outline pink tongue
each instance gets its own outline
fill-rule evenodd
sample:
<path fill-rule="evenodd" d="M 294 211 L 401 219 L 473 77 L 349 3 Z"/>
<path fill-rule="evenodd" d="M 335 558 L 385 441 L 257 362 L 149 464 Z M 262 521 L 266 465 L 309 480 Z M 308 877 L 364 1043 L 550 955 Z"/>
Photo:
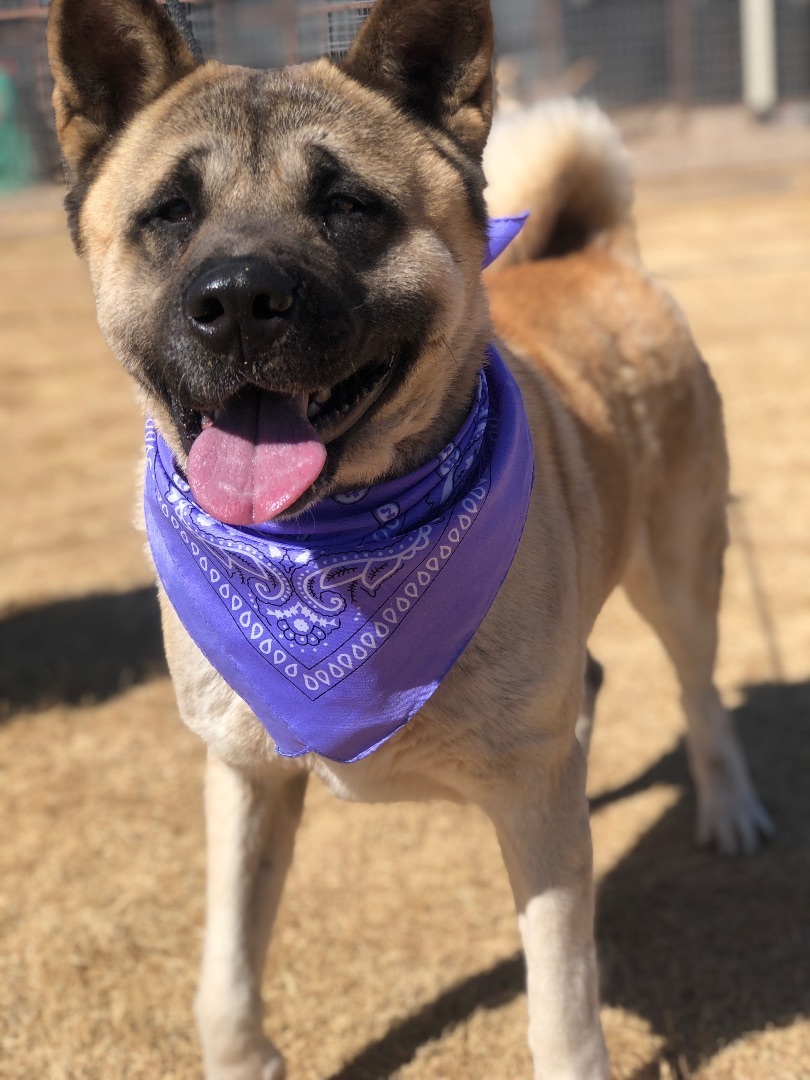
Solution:
<path fill-rule="evenodd" d="M 217 410 L 212 424 L 203 429 L 192 445 L 188 461 L 188 480 L 196 501 L 212 517 L 231 525 L 251 525 L 268 521 L 294 503 L 318 477 L 326 460 L 325 446 L 306 417 L 308 398 L 306 393 L 294 396 L 249 389 L 242 392 Z"/>

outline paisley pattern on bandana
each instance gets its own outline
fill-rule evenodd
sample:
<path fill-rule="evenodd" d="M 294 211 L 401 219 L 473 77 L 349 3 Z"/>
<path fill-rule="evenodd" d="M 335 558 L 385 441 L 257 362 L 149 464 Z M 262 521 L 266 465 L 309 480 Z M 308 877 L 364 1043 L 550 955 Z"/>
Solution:
<path fill-rule="evenodd" d="M 318 517 L 326 523 L 332 503 L 352 507 L 351 521 L 360 527 L 357 535 L 347 539 L 336 532 L 330 544 L 314 534 L 287 534 L 290 524 L 235 528 L 216 521 L 199 508 L 152 423 L 146 434 L 147 469 L 158 508 L 192 556 L 201 575 L 218 594 L 249 648 L 272 662 L 281 676 L 313 702 L 324 695 L 341 679 L 367 661 L 380 644 L 404 625 L 410 608 L 425 593 L 464 538 L 488 494 L 491 481 L 489 454 L 480 452 L 489 414 L 486 382 L 481 375 L 475 408 L 459 437 L 445 448 L 422 483 L 396 500 L 396 483 L 328 501 Z"/>
<path fill-rule="evenodd" d="M 510 567 L 524 526 L 533 477 L 531 438 L 519 390 L 496 350 L 489 348 L 488 364 L 480 373 L 475 401 L 463 427 L 437 457 L 410 475 L 364 490 L 324 500 L 294 520 L 240 528 L 217 522 L 199 507 L 164 441 L 149 420 L 146 433 L 145 514 L 150 545 L 160 580 L 179 618 L 211 664 L 256 713 L 284 757 L 316 752 L 335 761 L 353 761 L 368 754 L 398 730 L 429 698 L 474 635 Z"/>

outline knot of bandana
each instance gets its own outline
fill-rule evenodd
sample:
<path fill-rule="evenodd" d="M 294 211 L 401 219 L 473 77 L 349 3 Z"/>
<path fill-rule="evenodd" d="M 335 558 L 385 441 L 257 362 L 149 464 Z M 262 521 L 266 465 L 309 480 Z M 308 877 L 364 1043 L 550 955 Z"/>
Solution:
<path fill-rule="evenodd" d="M 363 490 L 322 500 L 294 522 L 272 521 L 261 526 L 235 527 L 213 519 L 200 508 L 151 420 L 147 424 L 144 504 L 148 537 L 159 578 L 177 615 L 208 660 L 257 715 L 284 757 L 314 752 L 344 763 L 365 757 L 403 726 L 434 692 L 484 619 L 511 565 L 524 526 L 533 479 L 532 443 L 519 388 L 496 350 L 490 346 L 471 411 L 458 434 L 436 458 L 409 475 Z"/>

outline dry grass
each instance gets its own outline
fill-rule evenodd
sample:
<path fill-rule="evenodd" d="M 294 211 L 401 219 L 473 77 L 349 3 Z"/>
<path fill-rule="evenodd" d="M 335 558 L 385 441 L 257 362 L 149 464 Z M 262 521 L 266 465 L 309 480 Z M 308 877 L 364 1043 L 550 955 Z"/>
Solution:
<path fill-rule="evenodd" d="M 202 919 L 201 746 L 180 726 L 161 658 L 157 618 L 140 540 L 130 527 L 131 489 L 142 427 L 130 389 L 97 335 L 85 273 L 70 251 L 56 192 L 44 189 L 0 203 L 0 354 L 6 446 L 3 503 L 0 675 L 7 716 L 0 729 L 0 798 L 6 838 L 0 853 L 0 1072 L 4 1080 L 186 1080 L 201 1075 L 190 1013 Z M 810 1074 L 810 888 L 808 706 L 810 702 L 810 371 L 810 170 L 795 167 L 653 180 L 641 186 L 638 215 L 648 263 L 672 282 L 725 394 L 737 495 L 723 629 L 720 684 L 736 711 L 757 780 L 779 826 L 778 840 L 754 861 L 725 861 L 691 847 L 692 808 L 672 679 L 658 647 L 618 597 L 596 628 L 595 647 L 607 670 L 592 761 L 593 826 L 600 887 L 598 930 L 603 972 L 604 1020 L 617 1078 L 628 1080 L 806 1080 Z M 295 1079 L 496 1080 L 528 1075 L 522 974 L 508 888 L 490 827 L 478 813 L 449 806 L 369 808 L 337 804 L 316 788 L 311 793 L 266 980 L 269 1027 L 287 1055 Z"/>

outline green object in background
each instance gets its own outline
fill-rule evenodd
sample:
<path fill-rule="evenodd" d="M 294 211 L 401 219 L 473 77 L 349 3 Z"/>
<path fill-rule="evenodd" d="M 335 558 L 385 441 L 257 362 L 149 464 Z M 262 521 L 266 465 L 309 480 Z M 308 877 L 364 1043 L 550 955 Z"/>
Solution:
<path fill-rule="evenodd" d="M 14 84 L 9 74 L 0 67 L 0 194 L 15 190 L 24 185 L 30 178 L 32 162 L 31 144 L 27 134 L 17 123 L 17 97 Z"/>

